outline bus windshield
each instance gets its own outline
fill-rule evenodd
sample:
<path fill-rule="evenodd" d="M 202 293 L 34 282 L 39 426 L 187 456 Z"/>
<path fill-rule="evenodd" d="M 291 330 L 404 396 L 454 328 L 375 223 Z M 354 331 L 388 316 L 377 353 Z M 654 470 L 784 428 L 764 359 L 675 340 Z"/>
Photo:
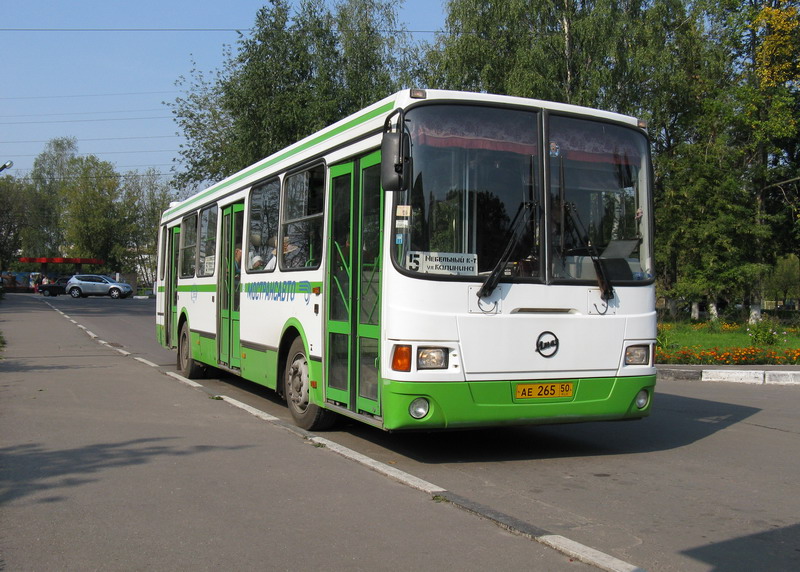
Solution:
<path fill-rule="evenodd" d="M 429 105 L 410 109 L 404 117 L 411 144 L 411 177 L 408 190 L 398 193 L 394 211 L 394 262 L 409 272 L 453 279 L 488 276 L 502 259 L 501 281 L 596 282 L 595 259 L 602 259 L 609 279 L 616 284 L 650 282 L 652 273 L 650 214 L 647 210 L 649 191 L 649 172 L 646 136 L 636 130 L 610 123 L 550 114 L 544 123 L 536 111 L 461 105 Z M 542 134 L 542 123 L 549 128 Z"/>

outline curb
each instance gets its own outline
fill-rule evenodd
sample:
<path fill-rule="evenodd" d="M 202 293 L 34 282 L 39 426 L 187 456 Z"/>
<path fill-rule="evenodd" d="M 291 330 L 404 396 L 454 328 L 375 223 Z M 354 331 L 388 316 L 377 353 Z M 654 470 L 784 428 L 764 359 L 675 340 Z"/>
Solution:
<path fill-rule="evenodd" d="M 699 381 L 720 382 L 739 383 L 755 385 L 800 385 L 800 371 L 758 370 L 701 369 L 691 369 L 660 367 L 657 370 L 657 377 L 664 380 L 675 381 Z"/>

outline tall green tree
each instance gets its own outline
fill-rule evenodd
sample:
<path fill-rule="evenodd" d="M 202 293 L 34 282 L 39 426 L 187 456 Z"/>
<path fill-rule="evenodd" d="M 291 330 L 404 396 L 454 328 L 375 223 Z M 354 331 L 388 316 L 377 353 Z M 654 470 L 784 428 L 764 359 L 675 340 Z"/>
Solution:
<path fill-rule="evenodd" d="M 382 0 L 342 0 L 330 10 L 322 0 L 303 0 L 294 12 L 286 0 L 270 0 L 256 15 L 253 29 L 241 38 L 222 69 L 210 78 L 196 70 L 191 80 L 182 79 L 179 84 L 188 90 L 187 95 L 170 104 L 179 126 L 186 135 L 188 144 L 180 151 L 184 170 L 176 179 L 181 184 L 190 186 L 224 177 L 267 156 L 387 95 L 409 79 L 406 34 L 397 30 L 397 4 Z"/>
<path fill-rule="evenodd" d="M 398 21 L 397 10 L 402 3 L 372 0 L 342 0 L 336 4 L 336 24 L 338 28 L 338 43 L 341 55 L 337 73 L 340 85 L 341 115 L 352 113 L 398 90 L 404 81 L 409 80 L 405 59 L 409 49 L 407 32 L 401 29 Z"/>
<path fill-rule="evenodd" d="M 156 278 L 157 232 L 162 212 L 166 210 L 172 197 L 170 188 L 153 168 L 143 172 L 133 171 L 125 173 L 122 177 L 118 210 L 119 214 L 116 230 L 116 235 L 121 245 L 125 247 L 121 255 L 122 264 L 120 269 L 136 270 L 139 280 L 147 284 L 152 284 Z"/>
<path fill-rule="evenodd" d="M 641 3 L 635 0 L 627 2 L 615 0 L 562 0 L 555 2 L 548 0 L 450 0 L 447 5 L 448 12 L 445 31 L 438 39 L 436 49 L 431 54 L 432 71 L 428 81 L 450 88 L 492 92 L 622 110 L 630 99 L 619 97 L 618 91 L 626 90 L 631 84 L 632 68 L 627 64 L 639 46 Z"/>
<path fill-rule="evenodd" d="M 65 244 L 63 221 L 64 197 L 64 190 L 72 175 L 72 161 L 77 155 L 77 142 L 75 138 L 63 137 L 50 140 L 43 151 L 35 158 L 31 174 L 33 187 L 28 199 L 27 219 L 22 234 L 22 247 L 26 256 L 49 257 L 62 255 Z"/>
<path fill-rule="evenodd" d="M 17 257 L 22 245 L 22 233 L 27 221 L 26 215 L 28 196 L 33 191 L 29 183 L 9 176 L 2 176 L 0 180 L 0 270 L 8 270 L 11 264 Z"/>
<path fill-rule="evenodd" d="M 129 270 L 121 266 L 126 256 L 127 245 L 119 238 L 119 229 L 120 211 L 119 207 L 120 189 L 120 178 L 112 164 L 91 155 L 83 157 L 75 157 L 70 162 L 70 168 L 73 174 L 65 186 L 64 191 L 65 204 L 64 231 L 68 253 L 77 257 L 87 257 L 104 259 L 107 268 L 111 270 Z"/>
<path fill-rule="evenodd" d="M 168 102 L 179 130 L 186 140 L 186 144 L 181 144 L 179 152 L 183 169 L 178 171 L 174 177 L 176 185 L 184 191 L 184 196 L 190 193 L 203 182 L 220 180 L 235 170 L 231 165 L 231 157 L 229 151 L 232 145 L 232 116 L 222 104 L 222 93 L 225 80 L 231 73 L 230 51 L 227 47 L 224 51 L 226 63 L 223 68 L 212 73 L 210 77 L 195 64 L 188 77 L 182 76 L 176 81 L 176 86 L 184 92 L 184 96 L 180 96 L 173 102 Z"/>

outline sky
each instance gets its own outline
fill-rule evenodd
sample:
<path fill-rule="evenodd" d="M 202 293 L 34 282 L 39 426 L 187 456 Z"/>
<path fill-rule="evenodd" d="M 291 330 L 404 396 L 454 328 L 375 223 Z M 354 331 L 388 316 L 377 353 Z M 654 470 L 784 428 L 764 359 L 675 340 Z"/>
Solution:
<path fill-rule="evenodd" d="M 181 93 L 174 83 L 182 76 L 189 78 L 194 63 L 207 74 L 222 67 L 224 45 L 236 45 L 238 30 L 249 30 L 264 0 L 0 0 L 0 165 L 11 159 L 15 165 L 1 174 L 22 177 L 29 174 L 36 156 L 42 152 L 49 140 L 60 137 L 75 137 L 80 155 L 92 154 L 113 164 L 118 172 L 153 168 L 168 177 L 182 140 L 166 102 L 174 101 Z M 401 23 L 415 33 L 413 38 L 432 41 L 435 35 L 429 32 L 444 27 L 444 0 L 406 0 L 398 11 Z"/>

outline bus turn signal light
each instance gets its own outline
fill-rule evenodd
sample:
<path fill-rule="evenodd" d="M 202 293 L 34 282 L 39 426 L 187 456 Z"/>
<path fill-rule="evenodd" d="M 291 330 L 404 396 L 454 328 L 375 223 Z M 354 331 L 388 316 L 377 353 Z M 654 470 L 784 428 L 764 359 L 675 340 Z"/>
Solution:
<path fill-rule="evenodd" d="M 411 370 L 412 355 L 411 346 L 407 345 L 395 345 L 392 360 L 392 369 L 396 371 L 406 372 L 410 372 Z"/>

